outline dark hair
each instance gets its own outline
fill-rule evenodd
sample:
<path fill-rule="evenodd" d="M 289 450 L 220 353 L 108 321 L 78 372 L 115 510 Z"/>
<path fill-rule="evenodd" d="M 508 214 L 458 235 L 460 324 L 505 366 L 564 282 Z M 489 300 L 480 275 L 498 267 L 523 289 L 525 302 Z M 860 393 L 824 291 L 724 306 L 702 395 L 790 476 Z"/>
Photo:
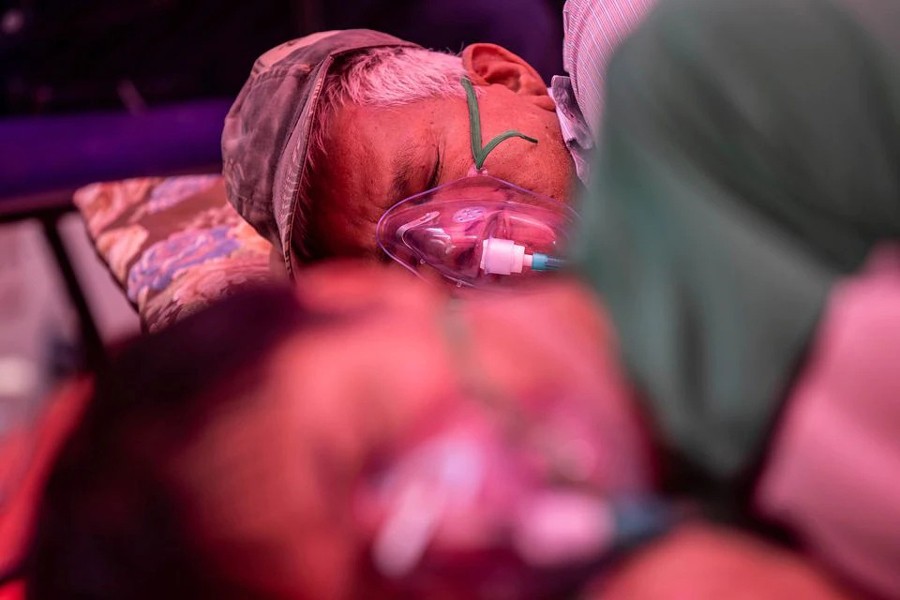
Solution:
<path fill-rule="evenodd" d="M 160 478 L 160 466 L 199 431 L 211 409 L 220 404 L 251 399 L 261 380 L 266 358 L 286 339 L 320 317 L 306 312 L 289 289 L 269 288 L 244 291 L 157 334 L 141 338 L 126 347 L 97 378 L 95 394 L 78 428 L 66 443 L 50 475 L 39 506 L 37 525 L 25 570 L 27 598 L 128 598 L 233 597 L 243 595 L 237 590 L 215 590 L 184 534 L 176 502 Z"/>

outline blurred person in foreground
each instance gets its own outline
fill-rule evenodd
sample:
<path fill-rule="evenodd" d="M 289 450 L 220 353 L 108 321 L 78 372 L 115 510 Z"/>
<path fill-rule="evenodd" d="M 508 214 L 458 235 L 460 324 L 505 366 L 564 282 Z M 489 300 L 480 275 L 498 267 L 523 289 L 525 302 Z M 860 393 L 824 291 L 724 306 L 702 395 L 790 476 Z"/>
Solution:
<path fill-rule="evenodd" d="M 495 195 L 497 185 L 519 202 L 518 190 L 541 197 L 548 205 L 568 203 L 576 172 L 584 178 L 595 132 L 589 124 L 599 114 L 603 85 L 602 71 L 612 51 L 651 7 L 651 0 L 570 0 L 565 9 L 566 43 L 562 52 L 570 77 L 555 78 L 550 92 L 538 72 L 522 58 L 495 44 L 477 43 L 467 46 L 459 56 L 430 50 L 386 34 L 367 30 L 328 31 L 307 36 L 276 47 L 259 58 L 227 118 L 222 139 L 224 173 L 229 201 L 273 246 L 273 269 L 292 275 L 301 264 L 333 256 L 388 258 L 376 241 L 376 228 L 383 213 L 416 194 L 454 183 L 475 173 L 489 174 L 501 183 L 486 181 L 485 196 Z M 473 86 L 480 118 L 473 119 L 463 79 Z M 509 132 L 516 133 L 480 157 L 472 156 Z"/>
<path fill-rule="evenodd" d="M 594 576 L 611 565 L 609 558 L 664 530 L 666 518 L 647 500 L 655 480 L 649 440 L 611 354 L 595 343 L 610 333 L 591 297 L 570 283 L 534 293 L 455 304 L 423 282 L 369 267 L 338 265 L 307 272 L 298 297 L 285 290 L 262 290 L 237 296 L 132 345 L 96 383 L 96 392 L 53 467 L 42 500 L 26 575 L 29 598 L 300 598 L 393 597 L 450 598 L 554 598 L 578 593 L 601 598 L 718 598 L 734 590 L 771 598 L 843 598 L 817 570 L 797 557 L 742 534 L 697 523 L 684 526 L 595 583 Z"/>
<path fill-rule="evenodd" d="M 585 218 L 577 248 L 581 269 L 609 306 L 627 370 L 640 389 L 662 443 L 680 469 L 680 483 L 692 472 L 695 492 L 745 505 L 752 489 L 756 514 L 786 525 L 813 554 L 863 590 L 885 597 L 900 598 L 900 402 L 900 373 L 896 366 L 900 345 L 900 5 L 887 0 L 842 3 L 828 0 L 673 0 L 663 4 L 622 47 L 610 66 L 601 146 L 590 193 L 581 206 Z"/>
<path fill-rule="evenodd" d="M 627 393 L 596 341 L 606 330 L 588 297 L 568 290 L 509 298 L 509 302 L 449 303 L 440 289 L 382 268 L 340 265 L 304 272 L 298 300 L 289 290 L 261 291 L 237 297 L 135 344 L 97 384 L 94 397 L 55 466 L 44 493 L 27 581 L 32 597 L 218 597 L 322 598 L 444 593 L 459 597 L 495 586 L 522 598 L 571 588 L 578 575 L 561 568 L 562 578 L 545 578 L 523 558 L 549 570 L 567 563 L 570 554 L 586 562 L 607 544 L 608 531 L 595 528 L 583 532 L 540 528 L 570 505 L 602 526 L 606 496 L 639 496 L 652 490 L 653 470 L 639 417 L 627 403 Z M 545 513 L 531 528 L 526 516 Z"/>

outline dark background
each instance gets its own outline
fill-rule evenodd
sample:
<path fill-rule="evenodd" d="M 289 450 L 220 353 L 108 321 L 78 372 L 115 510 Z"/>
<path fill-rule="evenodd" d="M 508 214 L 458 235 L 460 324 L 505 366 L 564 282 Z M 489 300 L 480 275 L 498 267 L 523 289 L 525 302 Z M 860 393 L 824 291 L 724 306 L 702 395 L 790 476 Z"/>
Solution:
<path fill-rule="evenodd" d="M 0 115 L 35 115 L 122 108 L 135 112 L 147 107 L 190 99 L 235 96 L 257 55 L 287 39 L 322 29 L 364 27 L 382 30 L 430 47 L 457 51 L 472 41 L 492 41 L 504 45 L 532 63 L 547 78 L 561 71 L 561 0 L 299 0 L 13 0 L 0 2 Z"/>

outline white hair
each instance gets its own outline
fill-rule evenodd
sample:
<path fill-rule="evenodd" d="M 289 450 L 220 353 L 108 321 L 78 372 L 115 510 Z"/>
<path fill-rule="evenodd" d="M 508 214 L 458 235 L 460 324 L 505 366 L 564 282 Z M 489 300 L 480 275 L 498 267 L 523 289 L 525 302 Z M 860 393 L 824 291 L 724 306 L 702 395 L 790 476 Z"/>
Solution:
<path fill-rule="evenodd" d="M 327 76 L 311 133 L 309 161 L 314 165 L 326 152 L 324 140 L 331 118 L 338 109 L 348 103 L 363 106 L 394 107 L 433 97 L 464 96 L 464 89 L 459 80 L 467 74 L 461 59 L 458 55 L 411 47 L 377 48 L 352 55 Z"/>
<path fill-rule="evenodd" d="M 378 48 L 354 55 L 346 61 L 338 73 L 331 74 L 325 88 L 325 97 L 333 106 L 348 102 L 361 105 L 386 106 L 398 106 L 429 97 L 459 95 L 463 93 L 460 80 L 466 73 L 460 57 L 456 55 L 419 48 L 402 47 L 398 48 Z"/>
<path fill-rule="evenodd" d="M 389 47 L 372 49 L 353 54 L 335 67 L 327 76 L 310 134 L 309 150 L 305 167 L 306 179 L 295 224 L 294 244 L 301 260 L 308 258 L 306 214 L 310 200 L 308 192 L 318 166 L 327 154 L 325 139 L 333 116 L 338 109 L 347 104 L 364 106 L 395 107 L 434 97 L 465 97 L 465 91 L 460 81 L 466 74 L 461 58 L 453 54 L 412 47 Z"/>

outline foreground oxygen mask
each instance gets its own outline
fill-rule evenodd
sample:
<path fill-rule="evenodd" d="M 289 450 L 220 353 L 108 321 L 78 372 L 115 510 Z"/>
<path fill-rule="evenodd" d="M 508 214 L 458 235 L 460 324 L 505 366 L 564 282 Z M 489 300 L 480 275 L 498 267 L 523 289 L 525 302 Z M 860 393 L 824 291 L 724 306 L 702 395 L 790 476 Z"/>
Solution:
<path fill-rule="evenodd" d="M 480 119 L 476 96 L 470 81 L 463 79 L 469 109 L 471 142 L 474 164 L 469 176 L 413 196 L 396 204 L 383 215 L 377 226 L 377 241 L 380 248 L 389 256 L 417 275 L 426 276 L 430 270 L 460 287 L 493 288 L 519 284 L 536 274 L 557 270 L 564 266 L 563 251 L 577 214 L 565 204 L 488 175 L 484 168 L 484 162 L 489 153 L 501 143 L 514 137 L 536 144 L 537 140 L 515 131 L 504 132 L 482 147 Z"/>
<path fill-rule="evenodd" d="M 382 250 L 414 273 L 420 274 L 429 269 L 460 286 L 493 287 L 500 285 L 514 285 L 534 274 L 560 269 L 564 264 L 562 257 L 567 235 L 576 218 L 576 213 L 560 202 L 528 191 L 488 175 L 476 174 L 419 194 L 397 204 L 384 214 L 377 227 L 377 239 Z"/>

